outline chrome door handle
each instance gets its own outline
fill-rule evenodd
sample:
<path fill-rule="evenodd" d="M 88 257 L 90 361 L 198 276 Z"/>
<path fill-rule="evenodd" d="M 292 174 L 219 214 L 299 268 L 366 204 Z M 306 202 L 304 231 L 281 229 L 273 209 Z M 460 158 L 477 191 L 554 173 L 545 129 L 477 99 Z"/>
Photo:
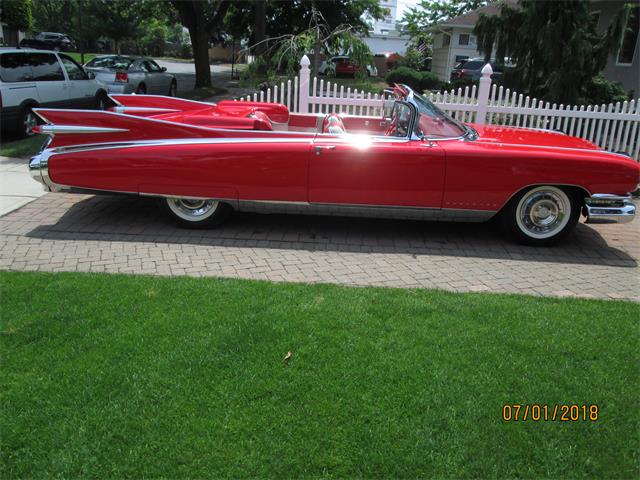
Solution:
<path fill-rule="evenodd" d="M 320 155 L 322 150 L 324 149 L 327 150 L 332 150 L 336 149 L 336 146 L 315 146 L 316 155 Z"/>

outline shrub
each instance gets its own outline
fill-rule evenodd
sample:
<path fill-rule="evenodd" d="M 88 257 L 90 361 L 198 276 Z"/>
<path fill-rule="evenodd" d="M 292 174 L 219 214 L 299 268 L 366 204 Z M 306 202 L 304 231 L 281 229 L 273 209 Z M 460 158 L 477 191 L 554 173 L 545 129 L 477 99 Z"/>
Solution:
<path fill-rule="evenodd" d="M 601 75 L 597 75 L 591 79 L 591 81 L 586 84 L 583 98 L 580 99 L 580 103 L 591 104 L 606 104 L 619 102 L 623 102 L 629 99 L 628 94 L 620 83 L 607 80 Z"/>
<path fill-rule="evenodd" d="M 385 80 L 390 85 L 397 83 L 406 84 L 416 91 L 420 92 L 426 89 L 435 89 L 440 88 L 441 83 L 437 76 L 431 72 L 422 72 L 406 67 L 398 67 L 388 73 Z"/>
<path fill-rule="evenodd" d="M 420 82 L 422 91 L 423 90 L 427 89 L 431 90 L 438 89 L 442 84 L 437 75 L 431 72 L 425 71 L 427 72 L 421 72 L 422 77 Z"/>
<path fill-rule="evenodd" d="M 417 91 L 421 91 L 421 85 L 422 73 L 407 67 L 399 67 L 389 72 L 388 73 L 385 79 L 388 84 L 392 85 L 396 83 L 405 84 Z"/>

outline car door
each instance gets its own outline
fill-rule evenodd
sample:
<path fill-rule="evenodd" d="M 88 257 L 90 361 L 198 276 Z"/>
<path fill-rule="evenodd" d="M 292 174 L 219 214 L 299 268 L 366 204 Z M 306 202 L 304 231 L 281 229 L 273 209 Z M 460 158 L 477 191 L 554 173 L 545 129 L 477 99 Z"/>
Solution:
<path fill-rule="evenodd" d="M 308 194 L 310 203 L 325 204 L 441 208 L 442 200 L 445 176 L 445 158 L 443 150 L 435 144 L 406 138 L 396 138 L 357 136 L 335 136 L 319 134 L 314 142 L 314 153 L 310 161 Z"/>
<path fill-rule="evenodd" d="M 314 154 L 310 162 L 309 175 L 309 203 L 324 204 L 441 208 L 445 177 L 445 157 L 443 149 L 432 142 L 420 140 L 414 133 L 415 106 L 402 102 L 395 102 L 388 119 L 384 121 L 385 135 L 349 135 L 349 133 L 334 135 L 318 134 L 313 142 Z"/>
<path fill-rule="evenodd" d="M 95 82 L 91 80 L 82 67 L 70 57 L 63 54 L 59 54 L 60 59 L 64 68 L 68 81 L 68 86 L 69 100 L 72 106 L 76 108 L 90 108 L 95 106 L 95 97 L 96 93 Z"/>
<path fill-rule="evenodd" d="M 148 88 L 147 93 L 152 94 L 167 94 L 169 90 L 169 84 L 165 78 L 166 75 L 158 64 L 152 60 L 146 58 L 142 63 L 142 67 L 147 73 L 147 86 Z"/>
<path fill-rule="evenodd" d="M 44 52 L 29 52 L 27 55 L 29 61 L 40 100 L 40 105 L 46 107 L 68 107 L 70 104 L 70 85 L 65 76 L 62 66 L 54 53 Z"/>
<path fill-rule="evenodd" d="M 25 52 L 9 52 L 5 53 L 0 53 L 0 73 L 2 101 L 2 109 L 3 119 L 9 113 L 16 117 L 23 102 L 30 103 L 39 102 L 38 92 L 27 56 Z"/>

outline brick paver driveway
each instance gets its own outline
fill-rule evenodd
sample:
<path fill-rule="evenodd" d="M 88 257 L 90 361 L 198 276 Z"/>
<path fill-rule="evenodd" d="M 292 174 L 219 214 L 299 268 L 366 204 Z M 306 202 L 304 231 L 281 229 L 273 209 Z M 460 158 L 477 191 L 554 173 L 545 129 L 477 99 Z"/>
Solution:
<path fill-rule="evenodd" d="M 233 277 L 285 281 L 328 282 L 341 284 L 439 288 L 456 291 L 518 292 L 537 295 L 580 296 L 640 300 L 640 279 L 638 265 L 640 254 L 640 222 L 623 225 L 580 225 L 568 242 L 561 246 L 543 249 L 519 246 L 506 242 L 493 224 L 454 224 L 306 216 L 236 214 L 223 228 L 215 230 L 186 230 L 174 227 L 153 199 L 131 197 L 49 194 L 0 219 L 0 268 L 13 270 L 78 271 Z"/>

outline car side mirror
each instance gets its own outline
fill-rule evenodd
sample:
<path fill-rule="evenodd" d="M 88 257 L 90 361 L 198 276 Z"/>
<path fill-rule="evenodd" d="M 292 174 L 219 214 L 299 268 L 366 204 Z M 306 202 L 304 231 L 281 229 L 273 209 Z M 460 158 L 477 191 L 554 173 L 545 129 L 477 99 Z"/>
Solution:
<path fill-rule="evenodd" d="M 166 72 L 167 70 L 167 68 L 165 67 L 161 67 L 162 72 Z"/>
<path fill-rule="evenodd" d="M 95 73 L 90 71 L 89 71 L 87 72 L 86 72 L 88 79 L 92 80 L 95 79 Z"/>

